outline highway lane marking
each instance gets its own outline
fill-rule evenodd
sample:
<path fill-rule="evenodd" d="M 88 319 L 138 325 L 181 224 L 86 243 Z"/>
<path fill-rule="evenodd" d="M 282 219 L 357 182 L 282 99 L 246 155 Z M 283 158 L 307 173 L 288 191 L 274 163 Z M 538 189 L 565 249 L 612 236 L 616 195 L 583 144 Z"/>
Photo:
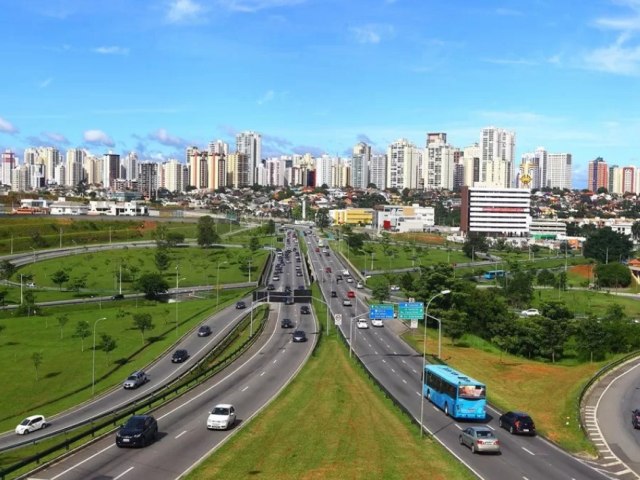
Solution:
<path fill-rule="evenodd" d="M 404 379 L 402 379 L 403 383 L 406 384 L 407 384 L 407 381 Z"/>
<path fill-rule="evenodd" d="M 266 371 L 264 371 L 259 375 L 261 376 L 265 375 Z"/>
<path fill-rule="evenodd" d="M 378 355 L 378 352 L 376 351 L 373 352 L 375 353 L 373 354 Z"/>
<path fill-rule="evenodd" d="M 391 368 L 391 371 L 394 373 L 396 373 L 395 369 Z"/>
<path fill-rule="evenodd" d="M 618 476 L 627 474 L 632 472 L 632 470 L 628 468 L 626 469 L 621 471 L 615 472 L 611 472 L 615 475 L 619 475 Z M 622 463 L 621 461 L 620 463 Z"/>
<path fill-rule="evenodd" d="M 274 359 L 272 363 L 274 364 L 277 363 L 277 359 Z"/>
<path fill-rule="evenodd" d="M 460 430 L 462 430 L 462 427 L 456 423 L 456 424 L 453 425 Z"/>
<path fill-rule="evenodd" d="M 178 439 L 179 438 L 188 432 L 186 431 L 182 431 L 181 433 L 174 437 L 174 439 Z"/>
<path fill-rule="evenodd" d="M 414 369 L 412 369 L 413 374 L 414 373 L 416 373 L 418 372 Z"/>
<path fill-rule="evenodd" d="M 135 468 L 132 466 L 119 475 L 113 478 L 113 480 L 117 480 L 124 476 L 125 475 L 129 472 Z"/>
<path fill-rule="evenodd" d="M 79 466 L 91 460 L 99 455 L 100 455 L 109 449 L 115 447 L 115 444 L 112 444 L 108 446 L 87 458 L 70 467 L 59 474 L 51 478 L 50 480 L 55 480 L 60 477 L 73 470 Z"/>
<path fill-rule="evenodd" d="M 420 392 L 418 391 L 416 391 L 416 393 L 419 397 L 420 396 Z"/>
<path fill-rule="evenodd" d="M 381 360 L 383 361 L 381 362 L 386 363 L 386 360 L 384 359 Z"/>
<path fill-rule="evenodd" d="M 531 451 L 524 447 L 521 447 L 523 450 L 533 456 L 535 456 L 535 454 Z"/>
<path fill-rule="evenodd" d="M 242 390 L 241 388 L 241 392 L 242 392 L 246 391 L 249 387 L 250 386 L 245 386 Z"/>
<path fill-rule="evenodd" d="M 403 358 L 402 363 L 405 364 L 406 364 L 406 362 Z"/>
<path fill-rule="evenodd" d="M 485 425 L 485 427 L 486 427 L 494 431 L 495 431 L 495 428 L 489 425 Z"/>

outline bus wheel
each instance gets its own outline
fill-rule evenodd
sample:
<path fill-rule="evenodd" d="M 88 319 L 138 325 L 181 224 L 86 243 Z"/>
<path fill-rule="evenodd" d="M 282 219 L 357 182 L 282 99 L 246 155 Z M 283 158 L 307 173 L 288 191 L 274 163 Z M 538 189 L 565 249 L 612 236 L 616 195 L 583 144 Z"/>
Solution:
<path fill-rule="evenodd" d="M 445 402 L 444 411 L 445 415 L 448 416 L 449 414 L 448 404 L 446 403 Z"/>
<path fill-rule="evenodd" d="M 431 401 L 430 389 L 429 391 L 428 389 L 426 397 L 428 401 Z"/>

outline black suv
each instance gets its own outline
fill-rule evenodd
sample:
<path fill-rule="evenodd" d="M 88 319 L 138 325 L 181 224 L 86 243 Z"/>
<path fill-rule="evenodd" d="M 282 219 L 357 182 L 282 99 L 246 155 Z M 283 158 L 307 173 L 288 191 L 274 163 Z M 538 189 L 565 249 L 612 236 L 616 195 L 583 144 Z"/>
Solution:
<path fill-rule="evenodd" d="M 640 409 L 634 409 L 632 412 L 632 424 L 634 428 L 635 429 L 636 429 L 640 428 Z"/>
<path fill-rule="evenodd" d="M 115 300 L 123 300 L 125 298 L 123 294 L 116 294 L 110 297 L 112 298 L 110 299 Z"/>
<path fill-rule="evenodd" d="M 130 417 L 126 424 L 122 425 L 116 435 L 116 446 L 123 447 L 145 446 L 154 441 L 158 431 L 158 425 L 156 420 L 153 416 L 147 415 L 135 415 Z"/>
<path fill-rule="evenodd" d="M 189 356 L 188 351 L 185 349 L 179 349 L 174 352 L 171 359 L 172 363 L 181 363 L 185 361 Z"/>
<path fill-rule="evenodd" d="M 236 304 L 236 309 L 245 309 L 246 307 L 246 305 L 244 301 L 238 301 Z"/>
<path fill-rule="evenodd" d="M 284 318 L 281 322 L 281 328 L 293 328 L 294 326 L 293 322 L 288 318 Z"/>
<path fill-rule="evenodd" d="M 302 314 L 310 314 L 311 312 L 309 306 L 303 305 L 302 307 L 301 305 L 300 312 Z"/>
<path fill-rule="evenodd" d="M 499 426 L 508 430 L 511 434 L 520 433 L 524 434 L 535 435 L 535 424 L 531 417 L 527 413 L 515 411 L 517 412 L 508 411 L 499 417 Z"/>
<path fill-rule="evenodd" d="M 212 331 L 211 328 L 207 325 L 203 325 L 199 327 L 197 335 L 199 337 L 205 337 L 211 335 Z"/>
<path fill-rule="evenodd" d="M 333 298 L 337 298 L 337 296 L 338 296 L 336 291 L 331 291 L 331 297 Z"/>

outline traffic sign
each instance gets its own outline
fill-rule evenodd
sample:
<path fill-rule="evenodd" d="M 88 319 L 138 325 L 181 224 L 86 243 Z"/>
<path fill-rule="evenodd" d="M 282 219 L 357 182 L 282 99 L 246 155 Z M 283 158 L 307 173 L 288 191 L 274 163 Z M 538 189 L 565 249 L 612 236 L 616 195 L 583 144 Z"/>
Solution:
<path fill-rule="evenodd" d="M 418 327 L 418 320 L 416 319 L 412 319 L 410 323 L 410 328 L 413 329 L 417 329 Z"/>
<path fill-rule="evenodd" d="M 380 319 L 384 320 L 389 319 L 393 319 L 394 315 L 394 304 L 370 304 L 369 317 L 371 319 Z"/>
<path fill-rule="evenodd" d="M 399 318 L 405 320 L 420 319 L 424 317 L 424 302 L 400 302 L 399 305 Z"/>
<path fill-rule="evenodd" d="M 342 314 L 335 314 L 334 317 L 334 322 L 335 326 L 341 326 L 342 324 Z"/>

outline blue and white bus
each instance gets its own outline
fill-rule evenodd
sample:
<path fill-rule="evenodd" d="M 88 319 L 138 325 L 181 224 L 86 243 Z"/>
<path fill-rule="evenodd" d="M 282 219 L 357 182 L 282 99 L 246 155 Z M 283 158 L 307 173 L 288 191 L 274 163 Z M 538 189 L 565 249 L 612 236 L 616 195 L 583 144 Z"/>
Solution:
<path fill-rule="evenodd" d="M 426 365 L 424 374 L 423 395 L 434 404 L 443 410 L 445 414 L 457 419 L 467 419 L 486 420 L 486 386 L 473 378 L 469 377 L 446 365 Z"/>
<path fill-rule="evenodd" d="M 484 272 L 483 278 L 489 280 L 499 278 L 504 278 L 505 276 L 505 271 L 503 270 L 493 270 L 485 273 Z"/>

